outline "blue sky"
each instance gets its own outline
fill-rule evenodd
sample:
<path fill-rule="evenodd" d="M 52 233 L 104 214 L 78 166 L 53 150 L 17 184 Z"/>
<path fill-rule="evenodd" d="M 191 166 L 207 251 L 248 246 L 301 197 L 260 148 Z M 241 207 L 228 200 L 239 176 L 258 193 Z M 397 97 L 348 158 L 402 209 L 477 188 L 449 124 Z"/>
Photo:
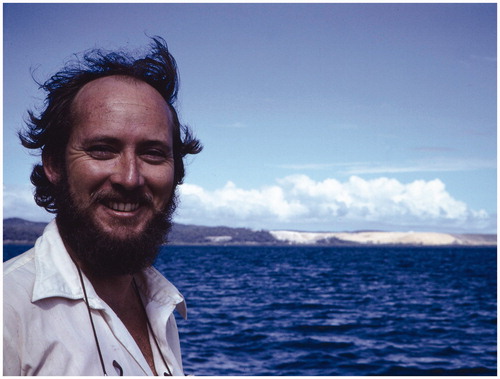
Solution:
<path fill-rule="evenodd" d="M 370 229 L 408 231 L 496 232 L 497 184 L 496 4 L 430 4 L 3 4 L 4 68 L 3 125 L 4 217 L 22 217 L 33 220 L 48 220 L 53 216 L 37 208 L 32 199 L 28 176 L 37 157 L 31 157 L 18 143 L 15 132 L 23 125 L 27 109 L 41 109 L 44 94 L 38 90 L 30 75 L 43 82 L 74 54 L 92 48 L 140 50 L 149 43 L 147 35 L 164 36 L 180 68 L 181 85 L 178 106 L 182 123 L 190 125 L 206 147 L 200 155 L 189 159 L 185 184 L 180 188 L 181 202 L 175 221 L 192 224 L 242 226 L 254 228 L 329 231 Z"/>

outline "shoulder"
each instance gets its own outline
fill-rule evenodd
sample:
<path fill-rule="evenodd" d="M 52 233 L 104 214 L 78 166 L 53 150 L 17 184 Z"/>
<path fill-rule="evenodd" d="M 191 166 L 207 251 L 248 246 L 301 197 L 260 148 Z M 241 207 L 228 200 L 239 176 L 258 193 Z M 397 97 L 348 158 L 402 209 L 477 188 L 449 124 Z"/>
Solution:
<path fill-rule="evenodd" d="M 4 263 L 3 271 L 4 289 L 4 302 L 12 297 L 16 298 L 20 296 L 24 293 L 31 294 L 33 288 L 35 277 L 35 257 L 34 255 L 35 249 L 33 248 L 16 257 L 15 257 Z"/>
<path fill-rule="evenodd" d="M 19 269 L 24 267 L 32 262 L 34 258 L 34 253 L 35 249 L 32 248 L 17 256 L 12 258 L 4 263 L 3 266 L 4 277 L 10 275 L 10 273 L 14 272 Z"/>
<path fill-rule="evenodd" d="M 21 320 L 24 317 L 31 314 L 33 309 L 32 298 L 35 279 L 35 270 L 34 249 L 32 249 L 4 263 L 4 274 L 3 283 L 4 287 L 3 294 L 4 339 L 6 331 L 11 332 L 19 329 Z"/>
<path fill-rule="evenodd" d="M 31 249 L 26 252 L 4 263 L 4 275 L 3 282 L 4 286 L 3 295 L 3 335 L 4 357 L 4 374 L 20 375 L 20 350 L 21 342 L 27 333 L 26 328 L 26 320 L 23 318 L 29 318 L 32 313 L 32 305 L 31 300 L 35 277 L 34 249 Z"/>

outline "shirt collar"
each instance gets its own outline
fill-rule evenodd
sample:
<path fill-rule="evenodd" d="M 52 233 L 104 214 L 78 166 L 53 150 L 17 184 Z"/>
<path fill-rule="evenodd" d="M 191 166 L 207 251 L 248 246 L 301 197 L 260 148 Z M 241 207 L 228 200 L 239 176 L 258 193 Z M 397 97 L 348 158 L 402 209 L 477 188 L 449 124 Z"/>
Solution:
<path fill-rule="evenodd" d="M 51 297 L 62 297 L 75 300 L 84 298 L 83 292 L 77 268 L 66 249 L 58 230 L 56 222 L 52 220 L 46 227 L 42 236 L 35 242 L 35 279 L 32 302 Z M 148 302 L 154 301 L 162 305 L 174 306 L 185 319 L 187 311 L 184 299 L 175 287 L 153 267 L 149 267 L 137 276 L 139 286 L 146 296 Z M 96 293 L 90 281 L 83 275 L 84 282 L 86 289 L 90 307 L 96 309 L 105 309 L 105 304 Z"/>
<path fill-rule="evenodd" d="M 187 307 L 184 298 L 173 284 L 168 281 L 160 272 L 153 267 L 148 267 L 136 276 L 137 280 L 137 284 L 141 292 L 145 295 L 147 302 L 155 302 L 163 306 L 173 306 L 185 320 L 187 317 Z"/>

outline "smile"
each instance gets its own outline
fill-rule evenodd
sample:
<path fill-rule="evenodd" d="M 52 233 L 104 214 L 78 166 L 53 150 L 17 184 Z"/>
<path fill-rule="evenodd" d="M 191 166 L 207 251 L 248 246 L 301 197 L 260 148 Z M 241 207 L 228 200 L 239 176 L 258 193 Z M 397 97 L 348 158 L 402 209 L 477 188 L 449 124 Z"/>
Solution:
<path fill-rule="evenodd" d="M 131 203 L 113 202 L 109 202 L 105 205 L 107 205 L 107 207 L 115 211 L 124 212 L 132 212 L 138 209 L 140 205 L 139 203 Z"/>

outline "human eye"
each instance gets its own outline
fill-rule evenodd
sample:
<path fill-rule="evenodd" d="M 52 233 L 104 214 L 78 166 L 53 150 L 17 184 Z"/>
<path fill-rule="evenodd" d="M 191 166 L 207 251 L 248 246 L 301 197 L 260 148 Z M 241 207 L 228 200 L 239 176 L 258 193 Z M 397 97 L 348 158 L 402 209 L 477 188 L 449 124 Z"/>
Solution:
<path fill-rule="evenodd" d="M 145 150 L 142 154 L 145 160 L 151 163 L 162 163 L 167 160 L 168 160 L 169 156 L 169 154 L 165 149 L 159 148 L 150 148 Z"/>
<path fill-rule="evenodd" d="M 171 149 L 166 145 L 162 143 L 148 143 L 141 147 L 140 154 L 147 163 L 154 164 L 160 164 L 165 162 L 172 158 Z"/>
<path fill-rule="evenodd" d="M 96 144 L 89 146 L 86 150 L 88 155 L 95 159 L 102 160 L 112 159 L 115 155 L 116 154 L 115 150 L 112 146 L 104 144 Z"/>

